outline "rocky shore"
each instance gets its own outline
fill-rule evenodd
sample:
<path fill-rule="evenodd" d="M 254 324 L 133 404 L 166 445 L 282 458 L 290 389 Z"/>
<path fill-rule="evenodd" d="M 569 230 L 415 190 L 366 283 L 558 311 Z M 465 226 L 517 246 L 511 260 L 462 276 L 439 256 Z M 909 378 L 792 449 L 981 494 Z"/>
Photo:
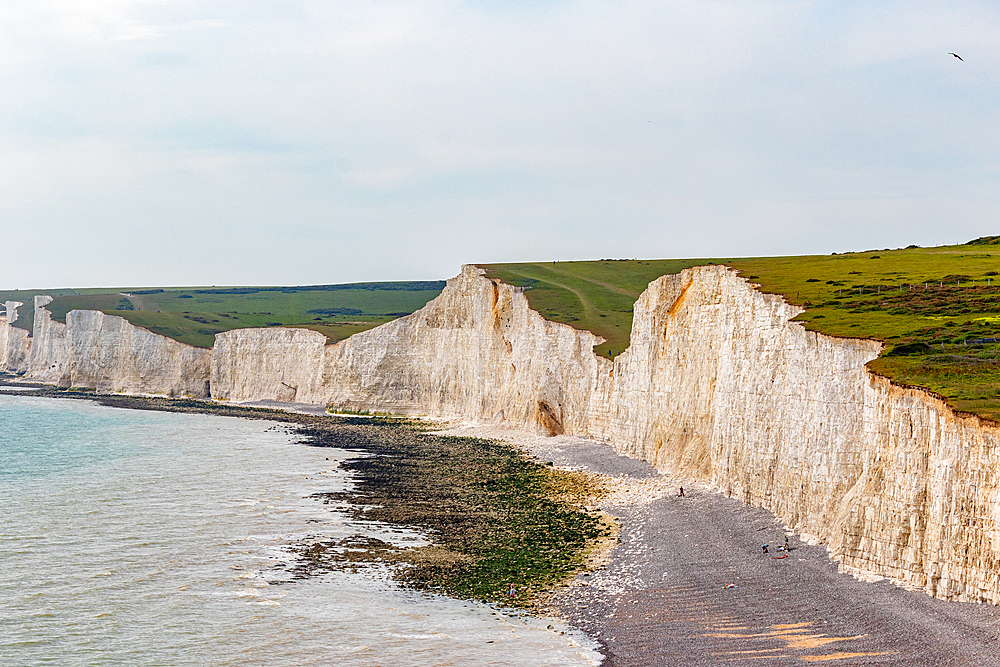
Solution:
<path fill-rule="evenodd" d="M 295 411 L 277 409 L 269 404 L 248 406 L 201 400 L 98 394 L 36 386 L 18 388 L 8 385 L 6 393 L 48 397 L 91 400 L 112 407 L 207 414 L 294 423 L 305 445 L 335 448 L 355 453 L 339 465 L 351 475 L 353 486 L 349 492 L 319 494 L 316 499 L 357 521 L 388 525 L 390 532 L 416 529 L 428 537 L 431 544 L 402 546 L 374 538 L 351 537 L 336 541 L 310 541 L 292 546 L 299 556 L 289 568 L 289 580 L 303 579 L 336 570 L 364 568 L 373 564 L 390 565 L 395 578 L 413 588 L 525 609 L 536 608 L 540 600 L 546 599 L 553 586 L 584 568 L 596 545 L 610 540 L 614 530 L 612 522 L 587 508 L 595 487 L 586 474 L 557 470 L 545 463 L 533 461 L 517 448 L 496 439 L 432 434 L 427 424 L 403 418 L 329 415 L 319 406 L 282 404 Z"/>

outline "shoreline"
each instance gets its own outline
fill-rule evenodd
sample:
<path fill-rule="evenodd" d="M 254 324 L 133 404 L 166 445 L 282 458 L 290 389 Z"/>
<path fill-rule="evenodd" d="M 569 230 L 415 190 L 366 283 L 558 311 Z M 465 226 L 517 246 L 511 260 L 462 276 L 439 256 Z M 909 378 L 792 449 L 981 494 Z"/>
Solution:
<path fill-rule="evenodd" d="M 433 433 L 442 425 L 404 417 L 327 415 L 323 406 L 263 402 L 247 405 L 204 400 L 106 394 L 21 385 L 21 391 L 4 391 L 5 395 L 86 400 L 111 407 L 268 420 L 293 425 L 305 445 L 334 448 L 356 453 L 339 465 L 355 479 L 351 493 L 318 494 L 316 500 L 333 504 L 357 521 L 383 523 L 403 528 L 415 528 L 432 536 L 432 546 L 403 549 L 378 539 L 347 539 L 293 545 L 302 561 L 291 574 L 298 580 L 331 571 L 356 569 L 369 562 L 397 566 L 393 579 L 412 589 L 446 594 L 454 598 L 495 603 L 514 614 L 538 610 L 540 600 L 547 600 L 553 588 L 584 567 L 593 542 L 606 541 L 612 530 L 605 520 L 580 505 L 580 498 L 589 495 L 587 477 L 558 471 L 527 459 L 521 450 L 504 441 L 472 437 L 454 438 Z M 508 596 L 508 584 L 518 591 Z"/>
<path fill-rule="evenodd" d="M 788 665 L 818 662 L 837 665 L 1000 665 L 1000 607 L 940 601 L 921 592 L 907 591 L 885 581 L 866 583 L 839 572 L 822 545 L 809 545 L 790 533 L 787 557 L 774 550 L 787 533 L 770 511 L 744 505 L 707 487 L 662 475 L 644 462 L 617 455 L 608 445 L 566 436 L 544 437 L 495 427 L 450 426 L 430 432 L 441 435 L 503 440 L 540 461 L 619 479 L 598 506 L 621 522 L 620 542 L 609 551 L 594 571 L 580 574 L 550 594 L 547 606 L 531 613 L 556 615 L 598 642 L 606 667 L 635 667 L 656 664 L 715 665 Z M 191 412 L 293 423 L 306 429 L 321 423 L 352 423 L 355 418 L 293 412 L 268 405 L 244 406 L 197 400 L 71 392 L 38 385 L 23 385 L 26 392 L 4 391 L 9 395 L 85 399 L 114 407 L 177 412 Z M 770 554 L 761 554 L 761 542 L 771 544 Z M 686 498 L 677 498 L 677 487 L 684 484 Z"/>
<path fill-rule="evenodd" d="M 10 465 L 2 491 L 10 506 L 9 547 L 2 564 L 13 632 L 0 643 L 11 664 L 32 664 L 49 659 L 72 663 L 82 650 L 118 664 L 276 664 L 300 665 L 449 664 L 473 667 L 495 654 L 508 656 L 510 665 L 533 667 L 544 654 L 547 665 L 595 666 L 601 660 L 590 640 L 558 620 L 500 613 L 497 608 L 455 598 L 412 591 L 387 577 L 386 567 L 365 565 L 360 573 L 339 572 L 302 581 L 289 580 L 299 560 L 291 545 L 356 535 L 379 538 L 400 546 L 426 545 L 423 534 L 384 525 L 356 525 L 337 508 L 316 500 L 317 494 L 350 490 L 350 475 L 338 465 L 349 453 L 303 445 L 294 424 L 147 411 L 115 410 L 92 401 L 13 396 L 2 403 L 3 420 L 11 434 L 1 458 Z"/>

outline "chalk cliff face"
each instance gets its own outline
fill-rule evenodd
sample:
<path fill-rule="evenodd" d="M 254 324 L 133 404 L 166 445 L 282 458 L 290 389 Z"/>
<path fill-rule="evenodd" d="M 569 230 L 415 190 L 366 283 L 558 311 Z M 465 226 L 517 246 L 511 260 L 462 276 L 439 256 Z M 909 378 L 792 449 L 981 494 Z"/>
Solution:
<path fill-rule="evenodd" d="M 761 293 L 724 266 L 698 267 L 653 281 L 636 303 L 631 347 L 612 362 L 591 353 L 597 337 L 539 317 L 518 289 L 488 280 L 470 266 L 420 312 L 323 348 L 316 334 L 288 334 L 271 329 L 234 331 L 219 336 L 213 370 L 213 395 L 234 400 L 292 400 L 495 423 L 595 438 L 612 443 L 620 452 L 650 461 L 662 469 L 710 483 L 729 495 L 774 511 L 793 528 L 827 544 L 844 569 L 862 577 L 886 577 L 945 599 L 1000 603 L 1000 429 L 975 418 L 957 416 L 942 402 L 923 391 L 898 387 L 867 372 L 865 364 L 880 353 L 879 342 L 837 339 L 810 332 L 789 320 L 800 311 L 778 297 Z"/>
<path fill-rule="evenodd" d="M 23 374 L 25 378 L 64 387 L 74 386 L 100 391 L 208 398 L 211 367 L 211 351 L 192 347 L 129 324 L 125 319 L 95 311 L 70 311 L 66 324 L 56 322 L 45 307 L 53 299 L 48 296 L 36 296 L 33 331 L 30 339 L 25 331 L 0 321 L 0 343 L 4 343 L 3 368 Z"/>
<path fill-rule="evenodd" d="M 3 304 L 5 315 L 0 315 L 0 368 L 7 369 L 16 369 L 26 359 L 29 348 L 29 335 L 27 330 L 12 326 L 18 319 L 17 309 L 24 304 L 18 301 L 8 301 Z"/>
<path fill-rule="evenodd" d="M 469 267 L 449 282 L 443 293 L 420 311 L 326 347 L 322 335 L 304 330 L 242 329 L 218 334 L 213 361 L 212 397 L 237 401 L 268 399 L 320 403 L 332 403 L 339 406 L 474 420 L 488 419 L 518 426 L 529 424 L 547 433 L 565 432 L 567 423 L 577 430 L 584 428 L 597 368 L 611 363 L 593 356 L 592 347 L 600 340 L 592 334 L 544 320 L 515 288 L 485 280 L 475 268 Z"/>
<path fill-rule="evenodd" d="M 826 543 L 843 569 L 864 578 L 885 577 L 944 599 L 1000 603 L 1000 502 L 1000 429 L 977 418 L 956 415 L 946 404 L 924 391 L 896 386 L 864 368 L 881 351 L 878 342 L 837 339 L 807 331 L 789 319 L 800 311 L 779 298 L 757 292 L 735 274 L 720 267 L 703 267 L 655 280 L 637 302 L 632 346 L 615 360 L 614 372 L 601 377 L 594 397 L 607 412 L 594 411 L 587 435 L 612 442 L 622 452 L 646 459 L 659 467 L 712 483 L 727 494 L 770 509 L 792 527 Z"/>
<path fill-rule="evenodd" d="M 29 378 L 108 391 L 206 396 L 210 377 L 213 398 L 235 401 L 274 399 L 483 422 L 600 439 L 672 473 L 705 482 L 742 501 L 771 509 L 792 528 L 827 544 L 843 569 L 862 577 L 885 577 L 944 599 L 1000 603 L 1000 426 L 957 414 L 925 391 L 895 386 L 864 368 L 882 349 L 875 341 L 837 339 L 810 332 L 789 320 L 800 311 L 776 296 L 763 294 L 727 268 L 707 265 L 655 280 L 636 302 L 631 347 L 613 361 L 593 355 L 597 336 L 542 319 L 518 288 L 488 280 L 476 267 L 465 267 L 439 297 L 411 315 L 329 346 L 321 334 L 296 328 L 241 329 L 218 335 L 214 352 L 192 348 L 129 325 L 125 320 L 91 311 L 72 311 L 64 325 L 50 319 L 47 297 L 36 297 L 35 328 L 30 344 L 8 324 L 0 320 L 0 340 L 7 368 L 17 368 Z"/>
<path fill-rule="evenodd" d="M 324 360 L 326 336 L 310 330 L 275 327 L 232 330 L 216 335 L 211 372 L 212 397 L 219 400 L 248 401 L 270 399 L 287 402 L 325 403 L 319 386 Z"/>
<path fill-rule="evenodd" d="M 69 376 L 70 385 L 104 391 L 128 393 L 145 393 L 203 398 L 209 396 L 209 380 L 211 369 L 211 351 L 186 345 L 132 325 L 124 318 L 107 315 L 98 311 L 84 311 L 76 310 L 67 314 L 67 329 L 72 361 Z"/>
<path fill-rule="evenodd" d="M 50 312 L 44 307 L 54 299 L 49 296 L 39 295 L 34 297 L 34 321 L 30 347 L 28 357 L 17 370 L 24 373 L 26 377 L 42 382 L 54 384 L 60 387 L 72 386 L 70 375 L 72 363 L 72 351 L 70 347 L 68 325 L 53 321 Z"/>

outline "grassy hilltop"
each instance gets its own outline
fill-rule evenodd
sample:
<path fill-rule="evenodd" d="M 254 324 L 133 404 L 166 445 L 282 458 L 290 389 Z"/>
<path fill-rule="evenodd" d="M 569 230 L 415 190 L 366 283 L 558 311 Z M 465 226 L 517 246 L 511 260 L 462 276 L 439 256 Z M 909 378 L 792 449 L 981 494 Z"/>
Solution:
<path fill-rule="evenodd" d="M 840 337 L 874 338 L 886 342 L 886 352 L 868 366 L 899 383 L 925 387 L 945 397 L 955 408 L 1000 421 L 1000 344 L 986 339 L 1000 338 L 1000 236 L 981 238 L 963 245 L 871 251 L 815 256 L 665 260 L 611 260 L 481 265 L 490 277 L 525 288 L 528 302 L 546 318 L 593 332 L 607 339 L 594 352 L 604 357 L 614 357 L 629 346 L 634 299 L 657 277 L 698 265 L 723 264 L 734 268 L 766 292 L 778 294 L 806 309 L 796 320 L 813 330 Z M 281 287 L 72 289 L 0 291 L 0 301 L 11 299 L 26 302 L 16 326 L 31 328 L 31 297 L 44 293 L 55 297 L 49 308 L 59 321 L 72 309 L 92 309 L 123 317 L 136 325 L 194 346 L 212 347 L 216 333 L 244 327 L 289 326 L 318 330 L 334 342 L 419 309 L 441 292 L 445 281 Z"/>
<path fill-rule="evenodd" d="M 1000 344 L 982 340 L 1000 337 L 1000 237 L 985 237 L 963 245 L 928 248 L 913 247 L 818 256 L 673 260 L 612 260 L 482 265 L 490 277 L 528 288 L 525 293 L 531 305 L 549 319 L 592 331 L 608 339 L 594 350 L 603 357 L 615 356 L 628 346 L 632 320 L 632 303 L 651 280 L 693 266 L 711 264 L 730 265 L 766 292 L 778 294 L 807 310 L 795 319 L 811 330 L 842 337 L 874 338 L 886 342 L 886 352 L 870 364 L 871 369 L 901 383 L 928 388 L 943 396 L 957 409 L 1000 420 Z"/>
<path fill-rule="evenodd" d="M 66 314 L 73 309 L 97 310 L 124 318 L 135 325 L 191 345 L 208 348 L 214 344 L 215 334 L 238 328 L 276 326 L 288 326 L 315 330 L 327 336 L 331 343 L 416 311 L 439 294 L 445 285 L 444 281 L 411 282 L 363 283 L 293 287 L 163 288 L 145 288 L 66 290 L 26 290 L 0 292 L 0 301 L 11 299 L 29 304 L 19 310 L 18 326 L 31 329 L 32 297 L 36 294 L 47 294 L 56 298 L 48 307 L 57 321 L 65 321 Z"/>

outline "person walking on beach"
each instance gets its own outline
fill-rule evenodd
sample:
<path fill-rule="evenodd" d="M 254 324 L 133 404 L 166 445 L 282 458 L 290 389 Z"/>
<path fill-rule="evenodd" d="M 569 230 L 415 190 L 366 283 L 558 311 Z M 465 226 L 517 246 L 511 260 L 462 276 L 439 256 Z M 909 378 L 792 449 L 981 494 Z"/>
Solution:
<path fill-rule="evenodd" d="M 685 497 L 684 490 L 682 486 L 681 485 L 679 492 L 679 497 Z"/>
<path fill-rule="evenodd" d="M 763 544 L 762 547 L 762 554 L 767 554 L 768 552 L 768 544 Z"/>

